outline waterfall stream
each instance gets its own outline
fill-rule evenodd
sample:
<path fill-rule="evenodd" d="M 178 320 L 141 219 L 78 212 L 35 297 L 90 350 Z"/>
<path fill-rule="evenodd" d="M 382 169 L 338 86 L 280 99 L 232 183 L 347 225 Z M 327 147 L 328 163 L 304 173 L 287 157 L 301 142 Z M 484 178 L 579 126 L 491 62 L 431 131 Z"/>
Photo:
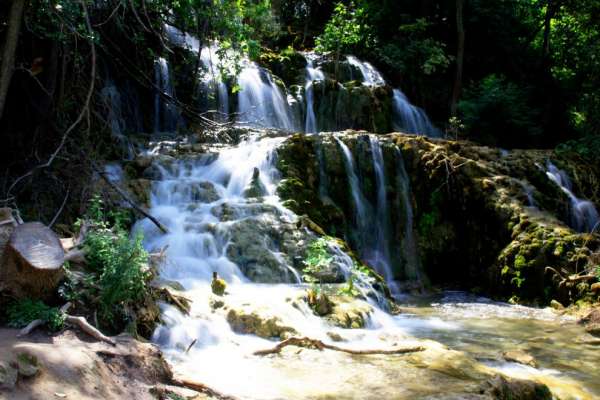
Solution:
<path fill-rule="evenodd" d="M 572 191 L 572 184 L 566 172 L 557 168 L 554 164 L 548 161 L 546 174 L 550 180 L 560 187 L 563 192 L 567 195 L 570 201 L 570 212 L 571 224 L 573 228 L 580 232 L 591 232 L 600 225 L 600 217 L 593 203 L 587 200 L 578 198 Z"/>
<path fill-rule="evenodd" d="M 206 384 L 224 393 L 255 400 L 335 398 L 346 399 L 396 399 L 433 398 L 444 392 L 454 399 L 475 388 L 482 370 L 546 382 L 562 398 L 594 398 L 590 393 L 600 394 L 600 385 L 594 373 L 598 353 L 582 352 L 573 340 L 582 328 L 572 324 L 560 331 L 552 328 L 565 321 L 551 311 L 511 305 L 463 293 L 447 292 L 426 298 L 404 297 L 398 277 L 418 282 L 426 281 L 418 257 L 410 182 L 400 150 L 376 135 L 359 135 L 353 143 L 340 134 L 319 133 L 314 149 L 319 168 L 319 195 L 328 201 L 329 185 L 324 144 L 328 140 L 342 157 L 352 211 L 350 243 L 359 258 L 382 274 L 393 296 L 405 300 L 401 314 L 393 315 L 386 311 L 386 301 L 370 280 L 357 273 L 354 257 L 335 241 L 327 241 L 330 283 L 319 285 L 340 303 L 330 317 L 321 317 L 307 304 L 307 289 L 314 289 L 302 282 L 304 249 L 320 236 L 303 226 L 303 218 L 286 208 L 276 192 L 281 177 L 277 167 L 277 150 L 288 137 L 262 128 L 316 133 L 325 118 L 336 119 L 337 115 L 318 116 L 314 83 L 327 79 L 326 71 L 312 55 L 307 55 L 303 84 L 305 113 L 298 119 L 289 90 L 270 71 L 247 59 L 235 80 L 240 89 L 237 95 L 238 123 L 257 128 L 237 145 L 219 144 L 196 156 L 155 158 L 161 178 L 153 183 L 150 212 L 170 230 L 165 235 L 147 220 L 140 220 L 134 228 L 144 231 L 144 245 L 150 252 L 165 250 L 159 281 L 166 286 L 177 288 L 192 302 L 188 315 L 168 304 L 161 304 L 162 322 L 152 336 L 177 373 Z M 384 349 L 420 345 L 427 347 L 425 352 L 404 357 L 399 355 L 351 356 L 340 352 L 290 349 L 274 356 L 258 357 L 252 352 L 274 346 L 274 337 L 282 339 L 291 336 L 305 336 L 350 349 Z M 213 96 L 211 106 L 223 117 L 229 112 L 230 88 L 216 71 L 222 67 L 214 46 L 202 48 L 201 59 L 204 74 L 199 77 L 199 89 Z M 423 111 L 411 105 L 399 89 L 392 91 L 396 128 L 416 134 L 437 135 L 437 131 Z M 498 354 L 521 346 L 542 331 L 553 346 L 532 344 L 528 349 L 539 361 L 539 367 L 525 367 L 502 359 Z M 582 216 L 577 223 L 588 230 L 594 215 L 584 201 L 573 196 L 567 176 L 549 165 L 548 176 L 565 191 Z M 178 123 L 177 112 L 156 95 L 154 131 L 174 130 Z M 351 56 L 346 61 L 360 73 L 364 89 L 387 85 L 383 77 L 374 67 Z M 159 59 L 156 64 L 156 85 L 166 94 L 173 96 L 167 60 Z M 228 283 L 224 297 L 215 295 L 211 289 L 213 271 Z M 193 37 L 171 32 L 174 41 L 197 51 L 200 45 Z M 360 296 L 348 301 L 341 292 L 348 281 L 355 282 Z M 163 141 L 147 151 L 157 156 L 169 143 Z M 358 317 L 364 322 L 350 330 L 346 320 Z M 371 159 L 359 158 L 359 144 Z M 341 323 L 332 318 L 341 312 Z M 374 184 L 365 185 L 366 174 Z M 393 186 L 396 196 L 389 197 Z"/>

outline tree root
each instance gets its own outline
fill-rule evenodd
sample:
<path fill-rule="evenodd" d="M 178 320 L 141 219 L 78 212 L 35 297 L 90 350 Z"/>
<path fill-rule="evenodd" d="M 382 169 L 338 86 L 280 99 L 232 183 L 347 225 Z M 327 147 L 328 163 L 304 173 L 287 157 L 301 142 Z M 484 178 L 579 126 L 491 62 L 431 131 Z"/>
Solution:
<path fill-rule="evenodd" d="M 356 355 L 383 354 L 403 354 L 424 351 L 425 347 L 421 346 L 405 348 L 391 349 L 377 349 L 357 350 L 344 348 L 333 345 L 327 344 L 319 340 L 306 337 L 293 337 L 282 341 L 272 348 L 263 350 L 256 351 L 252 354 L 262 356 L 270 354 L 280 353 L 283 348 L 287 346 L 294 346 L 308 348 L 314 348 L 321 351 L 326 349 L 343 352 Z"/>
<path fill-rule="evenodd" d="M 116 346 L 116 342 L 114 340 L 103 334 L 96 328 L 87 322 L 86 318 L 79 316 L 73 316 L 65 313 L 70 307 L 72 303 L 68 302 L 60 308 L 60 312 L 64 315 L 66 323 L 79 327 L 83 332 L 98 340 L 111 344 L 112 346 Z M 46 322 L 40 319 L 36 319 L 30 323 L 17 334 L 17 337 L 25 336 L 31 333 L 35 329 Z"/>
<path fill-rule="evenodd" d="M 228 395 L 219 392 L 211 388 L 204 384 L 199 382 L 193 381 L 183 378 L 172 378 L 172 384 L 176 386 L 184 387 L 210 396 L 216 398 L 220 400 L 238 400 L 238 398 Z"/>

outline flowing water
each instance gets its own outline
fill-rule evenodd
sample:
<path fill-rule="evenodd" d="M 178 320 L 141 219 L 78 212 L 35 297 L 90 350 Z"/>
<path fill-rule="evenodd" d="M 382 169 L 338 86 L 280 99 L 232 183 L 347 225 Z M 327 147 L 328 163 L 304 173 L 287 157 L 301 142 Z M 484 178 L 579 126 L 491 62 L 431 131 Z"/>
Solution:
<path fill-rule="evenodd" d="M 424 110 L 411 104 L 403 92 L 399 89 L 393 89 L 393 107 L 394 113 L 393 124 L 395 130 L 403 131 L 409 133 L 425 135 L 431 137 L 437 137 L 441 136 L 439 130 L 432 124 Z"/>
<path fill-rule="evenodd" d="M 174 94 L 169 67 L 167 60 L 161 57 L 156 60 L 154 68 L 155 70 L 155 84 L 157 91 L 155 95 L 154 108 L 154 133 L 163 132 L 174 132 L 177 128 L 179 116 L 177 108 L 170 99 L 174 99 Z"/>
<path fill-rule="evenodd" d="M 307 61 L 306 72 L 305 94 L 306 102 L 306 110 L 305 133 L 314 133 L 318 132 L 317 127 L 317 122 L 314 110 L 314 82 L 320 80 L 324 80 L 324 73 L 319 69 L 314 67 L 314 54 L 307 53 L 305 56 Z"/>
<path fill-rule="evenodd" d="M 389 315 L 368 295 L 362 303 L 371 310 L 363 329 L 343 329 L 315 315 L 304 300 L 306 289 L 289 261 L 282 262 L 280 283 L 253 283 L 248 277 L 248 266 L 229 250 L 242 240 L 251 240 L 253 246 L 266 246 L 275 260 L 284 260 L 283 245 L 274 242 L 262 226 L 297 225 L 298 217 L 282 206 L 275 190 L 278 182 L 275 149 L 285 138 L 252 138 L 236 146 L 221 148 L 201 157 L 161 165 L 163 178 L 152 189 L 151 213 L 169 228 L 169 233 L 164 235 L 145 219 L 136 226 L 145 232 L 145 246 L 152 251 L 165 249 L 166 258 L 161 269 L 161 280 L 179 282 L 184 288 L 183 295 L 193 302 L 188 316 L 171 305 L 161 305 L 163 324 L 156 329 L 153 339 L 162 349 L 177 373 L 209 385 L 220 391 L 248 399 L 304 399 L 327 398 L 352 399 L 401 399 L 426 398 L 440 394 L 440 387 L 447 394 L 462 394 L 476 390 L 480 373 L 502 372 L 508 375 L 537 379 L 547 384 L 563 399 L 591 399 L 600 393 L 599 373 L 594 366 L 600 351 L 590 342 L 582 328 L 570 320 L 560 318 L 551 311 L 509 305 L 459 293 L 450 293 L 430 298 L 406 298 L 401 315 Z M 280 326 L 293 327 L 296 333 L 351 349 L 387 349 L 402 346 L 424 345 L 428 350 L 409 356 L 353 356 L 339 352 L 290 349 L 279 355 L 261 357 L 251 354 L 257 350 L 273 347 L 274 342 L 255 335 L 235 333 L 230 324 L 232 312 L 258 317 Z M 372 136 L 370 143 L 377 186 L 376 207 L 383 212 L 389 207 L 382 188 L 387 185 L 380 143 Z M 357 215 L 368 215 L 350 149 L 339 139 L 340 150 L 344 153 Z M 504 361 L 500 352 L 515 349 L 527 351 L 540 363 L 536 368 Z M 221 298 L 212 294 L 210 286 L 213 271 L 228 282 L 227 294 Z M 351 258 L 336 247 L 335 253 L 346 277 L 350 275 Z M 248 221 L 250 226 L 249 236 L 239 236 L 240 229 Z M 260 188 L 259 197 L 247 196 L 252 186 Z M 406 179 L 405 171 L 398 174 L 400 182 Z M 375 220 L 384 219 L 383 214 L 376 213 Z"/>
<path fill-rule="evenodd" d="M 568 197 L 570 201 L 570 223 L 574 229 L 580 232 L 590 232 L 597 228 L 600 224 L 600 217 L 593 203 L 587 200 L 578 198 L 572 191 L 572 184 L 566 172 L 557 168 L 554 164 L 548 161 L 546 174 Z"/>

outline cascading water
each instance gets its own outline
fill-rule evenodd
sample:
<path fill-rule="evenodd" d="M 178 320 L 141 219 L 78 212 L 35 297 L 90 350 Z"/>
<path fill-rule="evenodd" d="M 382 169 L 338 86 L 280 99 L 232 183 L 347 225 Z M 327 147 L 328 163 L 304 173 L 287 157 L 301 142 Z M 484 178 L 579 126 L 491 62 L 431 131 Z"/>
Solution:
<path fill-rule="evenodd" d="M 155 94 L 154 111 L 154 132 L 174 132 L 178 124 L 179 115 L 176 107 L 169 99 L 174 99 L 174 93 L 171 81 L 169 68 L 167 60 L 161 57 L 155 63 L 155 84 L 158 92 Z M 166 95 L 167 101 L 162 97 Z"/>
<path fill-rule="evenodd" d="M 107 82 L 100 92 L 101 97 L 106 106 L 107 114 L 107 119 L 109 123 L 112 135 L 120 142 L 123 149 L 125 149 L 125 158 L 132 159 L 134 155 L 134 151 L 133 146 L 124 133 L 126 125 L 122 110 L 122 101 L 121 94 L 118 88 L 112 80 L 107 79 Z"/>
<path fill-rule="evenodd" d="M 305 55 L 307 61 L 306 72 L 305 94 L 306 102 L 306 110 L 305 133 L 317 133 L 317 122 L 314 110 L 314 82 L 320 80 L 324 80 L 324 73 L 319 69 L 314 67 L 314 55 L 309 53 Z"/>
<path fill-rule="evenodd" d="M 593 203 L 587 200 L 578 198 L 572 191 L 572 184 L 566 172 L 557 168 L 554 164 L 548 161 L 546 173 L 549 179 L 559 186 L 564 193 L 568 196 L 571 204 L 570 210 L 571 216 L 571 224 L 573 228 L 580 232 L 591 232 L 600 226 L 600 217 Z"/>
<path fill-rule="evenodd" d="M 425 135 L 431 137 L 437 137 L 441 136 L 439 130 L 431 123 L 424 110 L 411 104 L 403 92 L 399 89 L 393 89 L 393 112 L 394 110 L 393 126 L 395 130 L 404 131 L 408 133 Z"/>
<path fill-rule="evenodd" d="M 379 71 L 368 62 L 363 62 L 359 60 L 354 56 L 349 55 L 346 59 L 349 64 L 359 69 L 361 73 L 362 79 L 362 83 L 367 86 L 382 86 L 386 84 L 385 80 Z"/>
<path fill-rule="evenodd" d="M 290 104 L 288 103 L 287 96 L 278 85 L 274 82 L 273 78 L 269 72 L 261 68 L 255 62 L 247 62 L 245 66 L 237 78 L 237 82 L 240 88 L 238 95 L 238 111 L 239 115 L 238 120 L 245 125 L 256 127 L 269 128 L 278 128 L 290 131 L 295 129 L 296 125 L 293 119 Z"/>

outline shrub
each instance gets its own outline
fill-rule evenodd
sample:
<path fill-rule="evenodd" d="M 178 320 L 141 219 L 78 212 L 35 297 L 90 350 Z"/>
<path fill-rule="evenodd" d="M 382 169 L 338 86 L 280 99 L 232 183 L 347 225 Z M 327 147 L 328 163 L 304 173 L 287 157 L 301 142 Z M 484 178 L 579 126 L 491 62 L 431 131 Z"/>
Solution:
<path fill-rule="evenodd" d="M 146 283 L 152 276 L 147 266 L 148 254 L 142 246 L 143 235 L 139 233 L 132 239 L 123 226 L 123 221 L 118 213 L 106 213 L 99 197 L 93 197 L 86 215 L 90 229 L 84 240 L 84 249 L 90 273 L 75 283 L 74 275 L 67 268 L 67 277 L 71 278 L 63 287 L 63 295 L 70 300 L 80 300 L 88 306 L 97 308 L 100 321 L 102 325 L 114 327 L 127 320 L 129 310 L 135 307 L 136 303 L 143 299 L 146 289 Z"/>
<path fill-rule="evenodd" d="M 57 307 L 51 307 L 40 301 L 36 301 L 29 299 L 23 299 L 9 305 L 7 312 L 8 316 L 8 326 L 16 328 L 22 328 L 26 326 L 34 320 L 41 320 L 53 331 L 58 331 L 63 327 L 65 318 L 64 314 Z"/>

